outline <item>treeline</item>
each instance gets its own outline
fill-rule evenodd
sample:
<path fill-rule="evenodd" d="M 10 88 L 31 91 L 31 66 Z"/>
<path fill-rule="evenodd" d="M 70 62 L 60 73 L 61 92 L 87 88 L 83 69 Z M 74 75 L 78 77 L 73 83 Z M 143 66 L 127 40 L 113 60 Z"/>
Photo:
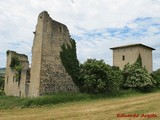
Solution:
<path fill-rule="evenodd" d="M 0 95 L 4 95 L 4 86 L 5 72 L 6 68 L 0 68 Z"/>
<path fill-rule="evenodd" d="M 123 70 L 122 70 L 115 66 L 111 66 L 105 63 L 103 60 L 89 59 L 87 61 L 80 65 L 79 79 L 78 80 L 80 84 L 80 86 L 79 87 L 82 92 L 96 94 L 100 94 L 113 95 L 119 93 L 119 91 L 129 89 L 133 89 L 138 90 L 144 92 L 146 92 L 154 90 L 156 88 L 160 88 L 160 69 L 150 74 L 148 72 L 142 65 L 142 63 L 141 56 L 139 56 L 134 64 L 130 65 L 131 64 L 127 64 L 125 65 Z"/>
<path fill-rule="evenodd" d="M 0 76 L 0 95 L 4 95 L 4 77 L 2 76 Z"/>

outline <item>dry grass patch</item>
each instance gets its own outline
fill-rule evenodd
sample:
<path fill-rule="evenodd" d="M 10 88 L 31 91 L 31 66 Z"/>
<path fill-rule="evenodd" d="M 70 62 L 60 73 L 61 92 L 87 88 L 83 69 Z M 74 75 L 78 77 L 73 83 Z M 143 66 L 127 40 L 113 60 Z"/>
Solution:
<path fill-rule="evenodd" d="M 139 96 L 135 96 L 123 98 L 103 99 L 96 100 L 90 101 L 84 101 L 71 103 L 67 103 L 36 108 L 26 108 L 22 109 L 18 108 L 5 110 L 1 110 L 0 113 L 0 120 L 118 120 L 116 119 L 123 120 L 128 120 L 132 118 L 127 117 L 128 118 L 121 117 L 123 118 L 117 118 L 117 114 L 121 113 L 130 114 L 137 114 L 140 116 L 132 119 L 137 120 L 141 120 L 139 119 L 147 120 L 147 118 L 141 118 L 140 115 L 143 114 L 154 114 L 158 116 L 150 119 L 155 119 L 159 120 L 160 118 L 160 102 L 159 104 L 160 98 L 160 92 L 156 93 L 152 93 L 146 94 Z"/>

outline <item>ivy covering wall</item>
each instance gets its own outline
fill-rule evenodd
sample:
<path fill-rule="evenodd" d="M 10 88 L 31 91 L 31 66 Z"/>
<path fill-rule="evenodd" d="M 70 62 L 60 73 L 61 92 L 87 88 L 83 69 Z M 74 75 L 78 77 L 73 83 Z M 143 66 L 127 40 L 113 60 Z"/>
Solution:
<path fill-rule="evenodd" d="M 16 72 L 15 76 L 16 80 L 16 82 L 19 82 L 21 78 L 21 76 L 22 66 L 18 57 L 17 56 L 13 56 L 11 59 L 11 61 L 10 65 L 11 69 L 15 70 Z"/>
<path fill-rule="evenodd" d="M 79 71 L 79 62 L 77 58 L 76 49 L 76 43 L 74 39 L 71 39 L 71 46 L 67 44 L 63 44 L 62 47 L 62 51 L 60 52 L 60 56 L 62 63 L 64 66 L 67 72 L 72 78 L 75 84 L 78 86 L 80 85 L 78 81 Z"/>

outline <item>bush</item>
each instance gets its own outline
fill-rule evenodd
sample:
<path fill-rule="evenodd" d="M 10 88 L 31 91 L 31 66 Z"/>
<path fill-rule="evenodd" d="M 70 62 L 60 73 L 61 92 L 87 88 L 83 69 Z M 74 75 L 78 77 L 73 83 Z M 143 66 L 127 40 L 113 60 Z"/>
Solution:
<path fill-rule="evenodd" d="M 1 89 L 0 90 L 0 96 L 5 95 L 4 91 Z"/>
<path fill-rule="evenodd" d="M 123 85 L 124 88 L 128 88 L 137 89 L 143 91 L 147 91 L 153 88 L 155 87 L 153 86 L 157 83 L 156 82 L 152 77 L 152 76 L 148 74 L 147 70 L 143 67 L 136 61 L 133 65 L 128 65 L 130 64 L 125 65 L 124 69 L 123 70 L 123 74 L 124 78 Z"/>
<path fill-rule="evenodd" d="M 155 86 L 156 82 L 150 74 L 149 76 L 147 69 L 146 71 L 145 67 L 142 66 L 142 61 L 140 53 L 135 63 L 131 65 L 129 64 L 127 64 L 124 66 L 123 73 L 124 80 L 122 86 L 125 88 L 137 89 L 142 91 L 145 92 L 151 91 Z"/>
<path fill-rule="evenodd" d="M 159 87 L 160 89 L 160 69 L 159 69 L 155 71 L 151 74 L 151 75 L 157 83 L 156 85 L 158 89 Z"/>
<path fill-rule="evenodd" d="M 116 68 L 116 70 L 115 71 L 115 67 L 112 67 L 106 64 L 105 63 L 103 60 L 99 60 L 99 61 L 95 59 L 88 59 L 85 63 L 80 65 L 80 79 L 79 79 L 82 86 L 82 91 L 84 92 L 96 94 L 116 94 L 116 93 L 119 89 L 120 83 L 122 80 L 122 74 L 120 70 Z"/>
<path fill-rule="evenodd" d="M 5 95 L 4 90 L 4 82 L 5 82 L 4 78 L 0 76 L 0 96 Z"/>
<path fill-rule="evenodd" d="M 4 78 L 0 76 L 0 90 L 4 90 L 4 82 L 5 82 Z"/>

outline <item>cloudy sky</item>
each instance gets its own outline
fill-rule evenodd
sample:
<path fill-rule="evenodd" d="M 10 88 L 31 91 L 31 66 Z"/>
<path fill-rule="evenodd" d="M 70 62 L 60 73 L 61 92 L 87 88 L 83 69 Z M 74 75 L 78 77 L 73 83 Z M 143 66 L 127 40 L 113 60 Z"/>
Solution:
<path fill-rule="evenodd" d="M 5 67 L 6 59 L 6 50 L 13 50 L 18 52 L 23 53 L 29 56 L 29 60 L 31 60 L 31 49 L 34 35 L 33 34 L 37 21 L 38 14 L 43 11 L 46 10 L 54 20 L 58 21 L 67 25 L 70 31 L 71 36 L 76 40 L 77 46 L 77 50 L 78 58 L 81 63 L 85 61 L 88 58 L 104 59 L 106 63 L 112 65 L 112 51 L 108 48 L 123 45 L 137 43 L 141 43 L 152 47 L 156 49 L 153 53 L 153 64 L 154 70 L 160 68 L 160 0 L 0 0 L 0 9 L 1 13 L 0 18 L 0 67 Z"/>

